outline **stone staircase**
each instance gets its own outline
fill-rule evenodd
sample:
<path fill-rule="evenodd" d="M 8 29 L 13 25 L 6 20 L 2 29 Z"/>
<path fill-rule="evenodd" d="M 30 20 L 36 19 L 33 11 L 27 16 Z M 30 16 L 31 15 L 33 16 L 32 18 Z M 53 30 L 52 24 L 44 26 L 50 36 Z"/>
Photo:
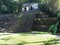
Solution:
<path fill-rule="evenodd" d="M 27 15 L 24 15 L 23 20 L 21 20 L 25 22 L 22 22 L 23 23 L 18 27 L 16 32 L 29 32 L 32 26 L 34 21 L 32 20 L 37 16 L 35 16 L 34 12 L 33 14 L 29 15 L 31 14 Z M 20 23 L 21 23 L 21 22 L 20 22 Z"/>
<path fill-rule="evenodd" d="M 11 22 L 8 29 L 4 31 L 9 32 L 14 32 L 12 33 L 22 32 L 26 32 L 30 31 L 31 27 L 33 24 L 33 19 L 36 17 L 34 13 L 30 14 L 32 15 L 28 14 L 30 15 L 26 14 L 27 15 L 23 14 L 25 15 L 20 19 L 15 20 L 17 21 L 12 20 L 9 22 Z"/>
<path fill-rule="evenodd" d="M 45 14 L 47 13 L 41 12 L 35 12 L 31 14 L 24 14 L 24 15 L 21 19 L 17 19 L 13 18 L 14 19 L 7 22 L 9 23 L 7 28 L 5 28 L 7 29 L 1 32 L 15 32 L 13 33 L 20 32 L 26 32 L 31 31 L 32 28 L 32 31 L 38 30 L 39 31 L 47 31 L 49 29 L 50 25 L 55 24 L 56 23 L 58 18 L 56 17 L 49 17 L 50 15 Z"/>
<path fill-rule="evenodd" d="M 57 17 L 49 17 L 49 15 L 47 15 L 47 14 L 43 12 L 40 12 L 36 14 L 36 18 L 34 19 L 34 23 L 32 27 L 33 31 L 37 31 L 35 30 L 40 31 L 48 31 L 49 27 L 53 24 L 57 24 L 56 23 L 58 19 Z"/>
<path fill-rule="evenodd" d="M 7 31 L 8 32 L 15 32 L 13 33 L 20 32 L 25 32 L 38 30 L 39 31 L 47 31 L 51 25 L 56 23 L 57 21 L 57 17 L 48 17 L 50 16 L 43 12 L 34 12 L 36 13 L 32 13 L 31 15 L 29 14 L 25 14 L 27 15 L 23 14 L 25 15 L 20 19 L 17 19 L 16 22 L 12 21 L 11 20 L 11 25 Z M 32 30 L 31 31 L 31 29 L 32 29 Z"/>

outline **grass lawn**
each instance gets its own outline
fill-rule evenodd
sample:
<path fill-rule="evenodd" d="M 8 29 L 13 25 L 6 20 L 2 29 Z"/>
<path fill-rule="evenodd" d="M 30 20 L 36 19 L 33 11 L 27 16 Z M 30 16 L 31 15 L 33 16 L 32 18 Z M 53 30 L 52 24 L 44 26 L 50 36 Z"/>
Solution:
<path fill-rule="evenodd" d="M 50 41 L 52 40 L 53 42 L 53 39 L 57 38 L 56 37 L 48 34 L 44 35 L 46 34 L 42 35 L 44 34 L 36 34 L 24 33 L 13 34 L 9 33 L 11 34 L 5 34 L 7 33 L 3 34 L 1 32 L 0 37 L 1 37 L 0 40 L 0 45 L 50 45 L 49 42 Z M 54 43 L 53 45 L 55 45 Z M 52 44 L 51 43 L 51 45 L 52 45 Z"/>

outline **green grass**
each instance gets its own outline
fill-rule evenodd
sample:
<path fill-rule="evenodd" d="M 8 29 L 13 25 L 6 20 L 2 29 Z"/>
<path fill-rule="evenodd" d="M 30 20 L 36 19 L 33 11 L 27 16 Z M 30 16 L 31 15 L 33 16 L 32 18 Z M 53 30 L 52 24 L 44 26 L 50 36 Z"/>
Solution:
<path fill-rule="evenodd" d="M 3 38 L 0 38 L 0 45 L 44 45 L 48 43 L 45 43 L 51 40 L 55 39 L 55 36 L 51 36 L 47 35 L 36 34 L 24 33 L 20 33 L 18 34 L 7 34 L 9 35 L 5 34 L 6 35 L 2 34 L 0 36 L 1 37 Z"/>

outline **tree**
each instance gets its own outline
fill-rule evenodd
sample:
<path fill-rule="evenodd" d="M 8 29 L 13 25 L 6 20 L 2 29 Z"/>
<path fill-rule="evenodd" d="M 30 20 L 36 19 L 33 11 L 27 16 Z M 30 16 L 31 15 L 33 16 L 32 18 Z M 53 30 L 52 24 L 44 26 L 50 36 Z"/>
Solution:
<path fill-rule="evenodd" d="M 15 0 L 17 1 L 13 0 L 0 0 L 0 13 L 19 13 L 17 12 L 21 10 L 21 5 L 22 7 L 23 0 Z M 25 1 L 26 1 L 27 0 L 25 0 Z"/>

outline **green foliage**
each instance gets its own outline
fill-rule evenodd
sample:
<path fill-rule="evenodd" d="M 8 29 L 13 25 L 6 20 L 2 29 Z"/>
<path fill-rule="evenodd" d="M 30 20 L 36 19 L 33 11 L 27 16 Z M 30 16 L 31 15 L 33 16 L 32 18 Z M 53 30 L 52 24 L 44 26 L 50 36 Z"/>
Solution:
<path fill-rule="evenodd" d="M 59 21 L 55 24 L 51 25 L 48 32 L 53 31 L 53 32 L 51 33 L 56 34 L 57 28 L 58 24 L 59 26 Z"/>
<path fill-rule="evenodd" d="M 57 17 L 59 17 L 60 19 L 60 11 L 57 15 Z"/>
<path fill-rule="evenodd" d="M 27 2 L 27 0 L 16 0 L 18 1 L 10 0 L 1 0 L 0 3 L 0 14 L 3 13 L 19 13 L 21 11 L 22 5 L 24 2 Z"/>
<path fill-rule="evenodd" d="M 51 13 L 56 13 L 58 5 L 57 6 L 57 1 L 59 0 L 15 0 L 17 1 L 13 0 L 1 0 L 0 3 L 0 14 L 3 13 L 17 13 L 21 12 L 22 5 L 23 3 L 32 2 L 38 2 L 39 4 L 39 6 L 40 10 Z"/>

